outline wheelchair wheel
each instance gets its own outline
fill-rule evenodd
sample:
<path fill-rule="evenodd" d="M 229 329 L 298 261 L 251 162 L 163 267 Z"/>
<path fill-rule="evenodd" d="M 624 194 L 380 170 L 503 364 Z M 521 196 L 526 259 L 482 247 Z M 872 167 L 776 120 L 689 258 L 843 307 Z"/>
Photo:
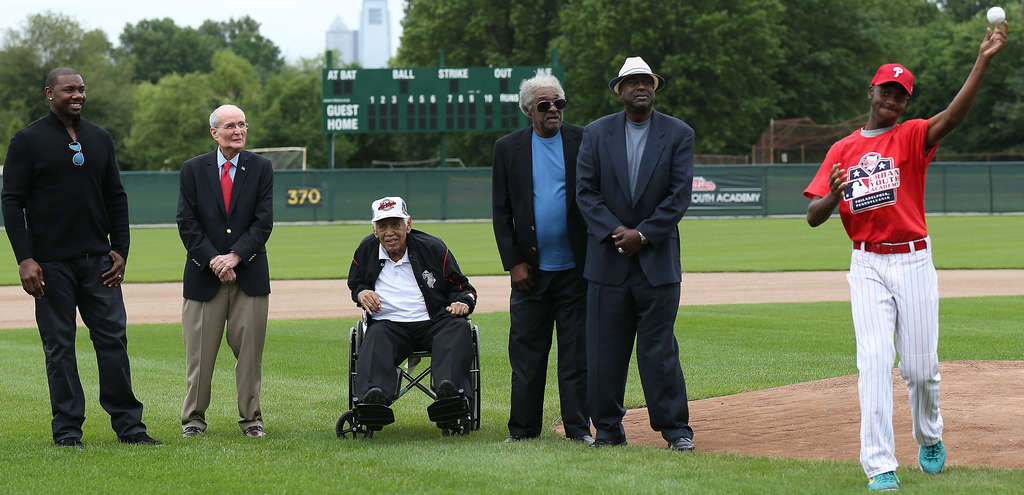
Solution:
<path fill-rule="evenodd" d="M 354 417 L 354 412 L 350 410 L 351 411 L 347 411 L 340 416 L 337 421 L 335 430 L 337 438 L 344 438 L 348 432 L 345 424 L 352 424 Z"/>
<path fill-rule="evenodd" d="M 443 437 L 456 436 L 469 436 L 472 430 L 472 424 L 471 420 L 466 419 L 460 420 L 456 423 L 450 423 L 440 427 L 441 431 Z"/>
<path fill-rule="evenodd" d="M 348 438 L 348 434 L 351 434 L 353 439 L 358 438 L 359 434 L 368 439 L 373 437 L 373 430 L 357 422 L 354 411 L 350 410 L 342 414 L 337 421 L 335 430 L 337 438 Z"/>

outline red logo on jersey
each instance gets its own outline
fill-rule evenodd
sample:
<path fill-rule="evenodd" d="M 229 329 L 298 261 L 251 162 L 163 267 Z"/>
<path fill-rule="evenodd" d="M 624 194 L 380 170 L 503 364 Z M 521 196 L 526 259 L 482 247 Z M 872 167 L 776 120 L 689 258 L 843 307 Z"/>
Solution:
<path fill-rule="evenodd" d="M 894 166 L 894 159 L 890 157 L 883 158 L 879 153 L 871 152 L 862 156 L 858 165 L 851 167 L 847 170 L 847 184 L 843 192 L 843 198 L 850 203 L 850 210 L 853 214 L 894 204 L 897 198 L 897 190 L 900 185 L 900 170 Z"/>

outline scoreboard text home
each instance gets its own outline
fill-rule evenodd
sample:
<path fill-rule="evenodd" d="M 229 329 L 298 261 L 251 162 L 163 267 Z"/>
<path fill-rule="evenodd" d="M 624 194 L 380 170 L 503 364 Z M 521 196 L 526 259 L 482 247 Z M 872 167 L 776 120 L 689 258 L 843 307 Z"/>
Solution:
<path fill-rule="evenodd" d="M 527 120 L 518 107 L 518 90 L 521 82 L 539 73 L 553 74 L 562 81 L 564 69 L 560 67 L 521 66 L 517 67 L 464 67 L 365 69 L 323 69 L 322 115 L 324 132 L 340 134 L 371 133 L 407 133 L 412 132 L 437 133 L 471 131 L 510 131 L 527 125 Z"/>

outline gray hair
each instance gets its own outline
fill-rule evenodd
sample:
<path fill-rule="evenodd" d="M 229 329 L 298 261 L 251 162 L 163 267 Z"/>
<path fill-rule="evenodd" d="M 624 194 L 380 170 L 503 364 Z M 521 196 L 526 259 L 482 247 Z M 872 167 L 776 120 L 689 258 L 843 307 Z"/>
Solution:
<path fill-rule="evenodd" d="M 559 98 L 565 98 L 565 93 L 559 81 L 555 76 L 548 74 L 539 74 L 531 78 L 523 81 L 520 86 L 519 93 L 519 105 L 521 110 L 525 115 L 529 116 L 529 110 L 533 103 L 535 93 L 538 89 L 547 87 L 554 88 Z"/>
<path fill-rule="evenodd" d="M 219 112 L 223 109 L 229 108 L 233 108 L 237 109 L 244 114 L 244 112 L 241 108 L 231 104 L 225 104 L 220 106 L 213 110 L 209 117 L 209 124 L 211 129 L 217 127 L 218 121 L 218 116 Z"/>

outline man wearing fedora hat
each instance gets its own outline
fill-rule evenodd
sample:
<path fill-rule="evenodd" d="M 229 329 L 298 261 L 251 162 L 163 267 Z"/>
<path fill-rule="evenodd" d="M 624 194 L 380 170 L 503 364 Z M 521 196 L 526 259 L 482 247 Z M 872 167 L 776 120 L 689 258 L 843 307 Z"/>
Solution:
<path fill-rule="evenodd" d="M 584 276 L 588 281 L 586 319 L 587 329 L 588 397 L 596 435 L 593 448 L 626 444 L 622 423 L 625 382 L 634 339 L 637 347 L 638 367 L 653 429 L 660 432 L 671 450 L 686 451 L 694 450 L 688 412 L 685 383 L 673 330 L 679 304 L 681 275 L 678 224 L 690 204 L 693 172 L 694 131 L 683 121 L 654 110 L 655 93 L 665 87 L 665 79 L 652 71 L 641 57 L 629 57 L 608 87 L 622 99 L 624 111 L 602 117 L 585 127 L 577 164 L 577 202 L 588 229 Z"/>

